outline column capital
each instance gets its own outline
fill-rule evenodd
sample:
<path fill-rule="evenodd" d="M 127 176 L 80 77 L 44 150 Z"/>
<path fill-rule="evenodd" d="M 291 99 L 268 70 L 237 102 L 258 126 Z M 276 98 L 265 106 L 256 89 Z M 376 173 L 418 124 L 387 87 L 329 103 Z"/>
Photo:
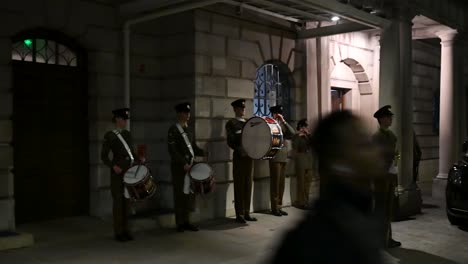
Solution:
<path fill-rule="evenodd" d="M 444 29 L 435 32 L 436 36 L 440 38 L 441 40 L 441 44 L 444 46 L 448 46 L 453 45 L 455 39 L 458 33 L 458 31 L 454 29 Z"/>

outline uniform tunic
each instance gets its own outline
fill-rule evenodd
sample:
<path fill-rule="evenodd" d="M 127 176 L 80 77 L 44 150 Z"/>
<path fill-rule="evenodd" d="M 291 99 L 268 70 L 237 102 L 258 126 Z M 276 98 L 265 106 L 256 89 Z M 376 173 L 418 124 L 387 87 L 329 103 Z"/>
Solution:
<path fill-rule="evenodd" d="M 276 211 L 282 208 L 282 204 L 285 185 L 285 172 L 288 156 L 288 151 L 286 147 L 284 147 L 278 151 L 273 159 L 270 160 L 270 189 L 271 207 L 272 211 Z M 288 123 L 284 122 L 278 121 L 283 133 L 283 140 L 291 139 L 295 133 L 295 130 Z"/>
<path fill-rule="evenodd" d="M 171 172 L 174 191 L 173 190 L 176 219 L 176 224 L 181 225 L 189 223 L 189 214 L 193 207 L 193 203 L 194 199 L 192 194 L 185 194 L 183 191 L 185 175 L 187 173 L 184 169 L 184 165 L 192 163 L 193 157 L 182 135 L 175 124 L 168 129 L 168 149 L 171 159 Z M 204 156 L 204 151 L 197 146 L 194 137 L 192 129 L 183 126 L 184 133 L 186 133 L 194 151 L 195 156 Z"/>
<path fill-rule="evenodd" d="M 111 192 L 113 200 L 113 211 L 114 233 L 117 235 L 129 234 L 128 218 L 128 201 L 124 196 L 124 186 L 123 177 L 126 171 L 132 166 L 130 158 L 127 151 L 121 141 L 113 131 L 110 131 L 105 134 L 101 154 L 101 159 L 105 165 L 109 167 L 111 171 Z M 121 130 L 120 133 L 126 142 L 132 152 L 133 158 L 137 158 L 133 150 L 131 136 L 130 132 L 126 130 Z M 122 174 L 116 174 L 113 169 L 114 164 L 118 166 L 122 169 Z M 109 157 L 111 151 L 113 155 L 112 161 Z"/>
<path fill-rule="evenodd" d="M 245 124 L 246 120 L 242 118 L 233 118 L 227 122 L 226 126 L 225 126 L 227 134 L 227 144 L 234 151 L 233 156 L 233 167 L 234 189 L 234 198 L 236 214 L 238 216 L 250 214 L 250 208 L 252 188 L 253 178 L 253 160 L 247 156 L 242 148 L 242 131 Z"/>

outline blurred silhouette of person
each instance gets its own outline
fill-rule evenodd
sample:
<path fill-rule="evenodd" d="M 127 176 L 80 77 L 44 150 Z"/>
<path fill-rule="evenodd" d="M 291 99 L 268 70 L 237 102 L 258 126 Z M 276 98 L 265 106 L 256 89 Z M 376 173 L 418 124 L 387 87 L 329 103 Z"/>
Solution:
<path fill-rule="evenodd" d="M 378 150 L 370 140 L 370 136 L 366 134 L 361 120 L 348 111 L 334 112 L 320 121 L 312 135 L 312 146 L 318 162 L 318 170 L 321 183 L 320 196 L 305 218 L 293 230 L 288 233 L 280 245 L 271 263 L 352 263 L 369 264 L 382 263 L 380 250 L 382 246 L 377 223 L 373 220 L 372 209 L 372 196 L 370 183 L 374 177 L 382 176 L 383 163 L 375 159 Z"/>

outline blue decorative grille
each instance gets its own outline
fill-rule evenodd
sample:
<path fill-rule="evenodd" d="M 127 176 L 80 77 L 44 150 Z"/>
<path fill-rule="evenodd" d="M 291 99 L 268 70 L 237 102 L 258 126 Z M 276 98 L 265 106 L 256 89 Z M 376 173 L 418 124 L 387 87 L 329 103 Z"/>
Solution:
<path fill-rule="evenodd" d="M 269 108 L 276 105 L 283 105 L 286 117 L 289 117 L 289 91 L 290 87 L 286 84 L 290 83 L 287 79 L 288 73 L 282 72 L 279 66 L 274 64 L 265 64 L 257 70 L 255 82 L 254 109 L 254 116 L 270 116 L 271 114 Z"/>

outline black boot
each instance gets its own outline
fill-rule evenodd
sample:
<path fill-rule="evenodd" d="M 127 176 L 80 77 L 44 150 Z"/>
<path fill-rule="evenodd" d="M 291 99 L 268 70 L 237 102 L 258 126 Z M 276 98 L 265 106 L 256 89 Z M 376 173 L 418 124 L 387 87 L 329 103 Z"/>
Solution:
<path fill-rule="evenodd" d="M 280 217 L 283 216 L 281 212 L 278 210 L 274 210 L 276 211 L 272 211 L 272 215 Z"/>
<path fill-rule="evenodd" d="M 390 239 L 388 243 L 388 248 L 394 248 L 399 247 L 401 246 L 401 242 L 396 241 L 392 239 Z"/>
<path fill-rule="evenodd" d="M 242 224 L 246 224 L 246 220 L 241 216 L 237 216 L 235 220 L 236 222 Z"/>
<path fill-rule="evenodd" d="M 184 232 L 185 230 L 183 225 L 178 225 L 177 228 L 177 232 Z"/>
<path fill-rule="evenodd" d="M 257 221 L 257 219 L 253 217 L 250 216 L 250 214 L 246 214 L 245 216 L 244 214 L 244 218 L 246 221 L 250 221 L 253 222 Z"/>
<path fill-rule="evenodd" d="M 199 229 L 198 227 L 194 225 L 189 223 L 185 223 L 184 225 L 184 229 L 187 230 L 195 232 L 200 230 Z"/>

